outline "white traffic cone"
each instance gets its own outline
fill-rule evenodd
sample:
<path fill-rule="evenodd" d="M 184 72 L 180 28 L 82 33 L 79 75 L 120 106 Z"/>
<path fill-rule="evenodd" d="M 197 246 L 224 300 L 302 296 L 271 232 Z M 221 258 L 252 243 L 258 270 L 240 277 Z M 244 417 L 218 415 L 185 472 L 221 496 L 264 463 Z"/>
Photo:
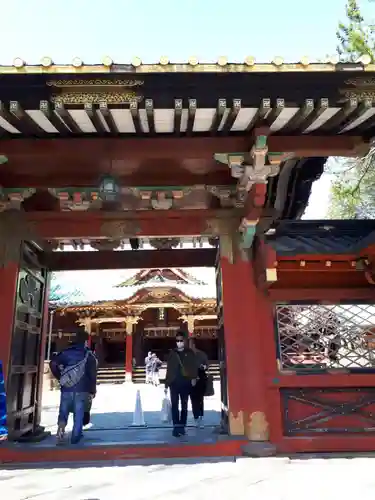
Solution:
<path fill-rule="evenodd" d="M 135 409 L 133 415 L 133 421 L 132 426 L 141 427 L 145 427 L 145 422 L 144 415 L 142 407 L 141 396 L 140 390 L 137 390 L 136 397 Z"/>

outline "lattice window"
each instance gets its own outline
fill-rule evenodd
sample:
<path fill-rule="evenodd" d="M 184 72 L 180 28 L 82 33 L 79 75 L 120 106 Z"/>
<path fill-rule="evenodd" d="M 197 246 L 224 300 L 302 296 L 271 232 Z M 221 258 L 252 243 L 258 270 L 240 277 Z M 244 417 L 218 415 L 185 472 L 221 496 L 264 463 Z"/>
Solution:
<path fill-rule="evenodd" d="M 358 369 L 375 369 L 375 305 L 364 304 L 342 305 L 315 305 L 278 305 L 276 309 L 279 355 L 282 367 L 300 370 L 335 368 Z"/>

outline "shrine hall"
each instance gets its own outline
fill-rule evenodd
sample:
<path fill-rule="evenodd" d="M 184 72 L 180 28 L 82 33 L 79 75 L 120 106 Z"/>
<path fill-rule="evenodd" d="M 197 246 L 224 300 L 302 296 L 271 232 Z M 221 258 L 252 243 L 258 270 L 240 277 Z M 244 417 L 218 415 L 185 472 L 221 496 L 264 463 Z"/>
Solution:
<path fill-rule="evenodd" d="M 149 351 L 155 353 L 161 361 L 165 362 L 170 351 L 175 345 L 175 334 L 181 330 L 195 340 L 196 347 L 204 351 L 208 357 L 211 366 L 217 364 L 218 356 L 216 301 L 216 289 L 214 271 L 210 276 L 212 284 L 202 281 L 182 269 L 163 268 L 142 270 L 136 272 L 124 281 L 114 285 L 111 300 L 84 303 L 81 297 L 77 300 L 50 303 L 50 313 L 53 318 L 49 348 L 47 343 L 47 360 L 54 351 L 59 352 L 73 342 L 77 325 L 83 325 L 89 334 L 89 347 L 95 352 L 99 365 L 99 382 L 119 382 L 144 380 L 144 360 Z M 82 280 L 86 279 L 82 273 Z"/>

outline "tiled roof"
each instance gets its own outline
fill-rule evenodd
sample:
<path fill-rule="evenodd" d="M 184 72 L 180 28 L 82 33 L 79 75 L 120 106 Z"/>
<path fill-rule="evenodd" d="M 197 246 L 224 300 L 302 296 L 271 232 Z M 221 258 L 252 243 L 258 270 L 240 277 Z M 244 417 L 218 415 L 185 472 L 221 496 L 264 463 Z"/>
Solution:
<path fill-rule="evenodd" d="M 324 220 L 319 221 L 284 221 L 280 223 L 274 233 L 269 233 L 266 238 L 267 242 L 274 248 L 279 256 L 287 256 L 319 254 L 357 254 L 370 245 L 375 244 L 375 220 L 342 220 L 338 221 Z"/>
<path fill-rule="evenodd" d="M 145 285 L 120 288 L 115 286 L 123 278 L 129 278 L 134 274 L 134 270 L 125 270 L 123 271 L 107 271 L 73 272 L 57 273 L 53 284 L 60 285 L 60 290 L 61 300 L 50 301 L 52 306 L 60 306 L 90 304 L 106 301 L 126 300 L 132 296 L 139 290 L 145 287 Z M 189 272 L 194 277 L 198 275 L 205 280 L 206 284 L 177 285 L 177 288 L 189 297 L 200 299 L 216 297 L 215 269 L 211 268 L 200 268 L 194 270 L 190 269 Z M 166 283 L 153 283 L 147 287 L 165 287 Z"/>

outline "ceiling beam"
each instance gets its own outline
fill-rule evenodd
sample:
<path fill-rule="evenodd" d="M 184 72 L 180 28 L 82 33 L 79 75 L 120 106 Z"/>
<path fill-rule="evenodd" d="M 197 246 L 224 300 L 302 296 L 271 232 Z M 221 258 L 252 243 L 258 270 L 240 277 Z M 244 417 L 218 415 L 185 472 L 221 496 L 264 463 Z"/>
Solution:
<path fill-rule="evenodd" d="M 236 221 L 239 225 L 241 210 L 228 210 L 222 209 L 220 210 L 170 210 L 162 212 L 158 210 L 134 212 L 106 212 L 98 211 L 82 212 L 78 211 L 56 212 L 26 212 L 25 215 L 27 220 L 32 226 L 36 234 L 41 238 L 49 240 L 55 239 L 76 240 L 89 238 L 96 239 L 112 239 L 117 240 L 145 236 L 165 238 L 171 236 L 219 236 L 213 233 L 219 225 L 221 232 L 229 231 Z M 162 216 L 162 225 L 160 222 Z"/>
<path fill-rule="evenodd" d="M 52 252 L 44 255 L 45 263 L 51 271 L 87 270 L 114 269 L 134 269 L 157 268 L 173 267 L 177 268 L 188 267 L 214 267 L 217 251 L 214 247 L 207 249 L 188 249 L 166 250 L 109 251 L 86 251 Z"/>
<path fill-rule="evenodd" d="M 13 140 L 3 139 L 1 143 L 1 154 L 8 155 L 27 156 L 30 163 L 30 156 L 49 156 L 54 153 L 65 157 L 73 155 L 76 159 L 83 156 L 99 157 L 105 159 L 117 159 L 122 156 L 133 160 L 177 158 L 194 159 L 211 159 L 214 153 L 245 152 L 249 151 L 252 144 L 252 138 L 248 136 L 237 136 L 235 137 L 201 137 L 145 138 L 127 139 L 125 142 L 123 138 L 100 138 L 90 139 L 66 138 L 50 140 L 46 139 L 29 139 Z M 363 142 L 361 138 L 354 136 L 315 136 L 311 135 L 295 136 L 269 135 L 267 142 L 269 151 L 283 152 L 293 152 L 298 156 L 348 156 L 355 155 Z"/>

